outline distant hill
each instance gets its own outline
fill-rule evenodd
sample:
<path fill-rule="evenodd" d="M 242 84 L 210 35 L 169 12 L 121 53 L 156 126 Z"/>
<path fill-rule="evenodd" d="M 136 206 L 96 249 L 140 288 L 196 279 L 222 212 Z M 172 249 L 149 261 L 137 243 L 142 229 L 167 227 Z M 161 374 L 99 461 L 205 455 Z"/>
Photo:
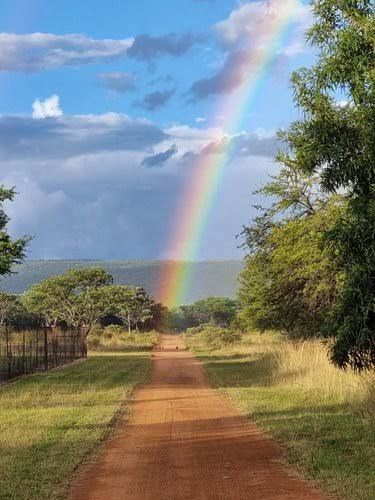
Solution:
<path fill-rule="evenodd" d="M 15 274 L 1 278 L 0 289 L 14 293 L 22 293 L 32 285 L 50 276 L 64 273 L 68 268 L 78 268 L 96 266 L 102 266 L 112 274 L 115 283 L 142 286 L 157 299 L 156 292 L 160 280 L 164 276 L 167 269 L 173 263 L 166 261 L 140 260 L 120 260 L 112 261 L 90 260 L 30 260 L 14 267 Z M 225 260 L 221 261 L 205 261 L 192 263 L 191 291 L 187 299 L 188 303 L 210 296 L 221 296 L 234 297 L 237 286 L 237 278 L 242 266 L 242 262 L 237 260 Z"/>

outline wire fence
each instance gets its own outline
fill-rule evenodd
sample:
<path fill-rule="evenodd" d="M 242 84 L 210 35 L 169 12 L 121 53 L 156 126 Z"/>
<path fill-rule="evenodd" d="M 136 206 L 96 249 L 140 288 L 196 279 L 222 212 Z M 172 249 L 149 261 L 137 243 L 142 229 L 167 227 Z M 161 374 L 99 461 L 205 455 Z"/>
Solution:
<path fill-rule="evenodd" d="M 65 330 L 51 331 L 50 329 L 44 328 L 16 330 L 6 326 L 0 330 L 0 383 L 21 375 L 28 374 L 57 367 L 73 361 L 87 357 L 87 349 L 86 336 L 82 333 L 70 330 Z"/>

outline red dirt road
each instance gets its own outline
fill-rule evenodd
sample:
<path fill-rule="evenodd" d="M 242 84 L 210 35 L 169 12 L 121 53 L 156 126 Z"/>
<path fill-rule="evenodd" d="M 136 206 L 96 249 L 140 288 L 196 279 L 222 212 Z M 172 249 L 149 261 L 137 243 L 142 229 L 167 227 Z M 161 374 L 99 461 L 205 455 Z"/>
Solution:
<path fill-rule="evenodd" d="M 201 363 L 185 350 L 182 339 L 172 335 L 164 335 L 161 340 L 162 349 L 154 352 L 152 381 L 134 393 L 130 419 L 119 424 L 113 436 L 103 447 L 96 458 L 96 462 L 86 467 L 77 477 L 69 498 L 73 500 L 113 500 L 134 499 L 141 500 L 216 499 L 251 500 L 290 499 L 319 500 L 325 498 L 298 476 L 284 463 L 275 444 L 245 418 L 235 411 L 221 395 L 208 384 Z"/>

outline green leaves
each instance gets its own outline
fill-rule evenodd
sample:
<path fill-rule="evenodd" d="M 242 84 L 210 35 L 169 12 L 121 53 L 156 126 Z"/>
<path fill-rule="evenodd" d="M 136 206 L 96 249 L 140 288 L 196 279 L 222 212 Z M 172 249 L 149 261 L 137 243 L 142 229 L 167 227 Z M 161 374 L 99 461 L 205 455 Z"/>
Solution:
<path fill-rule="evenodd" d="M 9 219 L 3 210 L 2 205 L 4 201 L 12 201 L 15 195 L 14 189 L 7 189 L 0 185 L 0 275 L 10 274 L 11 272 L 12 265 L 21 262 L 25 256 L 25 249 L 31 238 L 26 236 L 18 239 L 12 239 L 6 231 L 6 226 L 9 221 Z"/>
<path fill-rule="evenodd" d="M 295 104 L 301 109 L 303 118 L 294 123 L 280 135 L 288 147 L 287 152 L 280 153 L 277 158 L 282 167 L 279 175 L 261 190 L 261 194 L 274 197 L 271 205 L 243 234 L 249 254 L 241 280 L 240 298 L 244 320 L 262 328 L 280 328 L 297 337 L 325 330 L 336 339 L 331 352 L 334 363 L 343 368 L 350 366 L 360 370 L 375 366 L 375 8 L 373 0 L 312 0 L 315 22 L 308 33 L 308 40 L 318 51 L 316 66 L 301 69 L 292 75 Z M 340 202 L 337 192 L 348 199 L 344 203 Z M 345 102 L 336 102 L 339 94 Z M 326 193 L 335 195 L 330 200 Z"/>
<path fill-rule="evenodd" d="M 80 269 L 70 269 L 63 275 L 51 277 L 30 288 L 24 295 L 22 300 L 28 311 L 43 317 L 48 326 L 55 326 L 59 323 L 63 322 L 69 326 L 78 328 L 83 326 L 88 334 L 92 326 L 107 315 L 114 315 L 121 319 L 129 328 L 142 324 L 152 317 L 153 302 L 142 288 L 111 284 L 113 280 L 111 275 L 103 269 L 98 267 Z"/>

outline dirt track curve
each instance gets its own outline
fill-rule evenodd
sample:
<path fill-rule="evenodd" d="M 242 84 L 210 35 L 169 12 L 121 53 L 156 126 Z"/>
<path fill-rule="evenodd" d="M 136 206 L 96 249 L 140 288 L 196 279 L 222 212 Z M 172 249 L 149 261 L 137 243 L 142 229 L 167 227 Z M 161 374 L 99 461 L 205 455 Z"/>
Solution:
<path fill-rule="evenodd" d="M 246 419 L 233 409 L 224 398 L 208 384 L 201 363 L 185 350 L 182 339 L 172 335 L 164 335 L 161 340 L 162 349 L 153 352 L 153 374 L 151 382 L 134 392 L 130 420 L 119 424 L 115 433 L 100 451 L 96 461 L 79 474 L 69 496 L 70 500 L 111 500 L 134 499 L 141 500 L 216 499 L 251 500 L 289 499 L 320 500 L 324 498 L 282 462 L 280 453 L 275 444 Z"/>

